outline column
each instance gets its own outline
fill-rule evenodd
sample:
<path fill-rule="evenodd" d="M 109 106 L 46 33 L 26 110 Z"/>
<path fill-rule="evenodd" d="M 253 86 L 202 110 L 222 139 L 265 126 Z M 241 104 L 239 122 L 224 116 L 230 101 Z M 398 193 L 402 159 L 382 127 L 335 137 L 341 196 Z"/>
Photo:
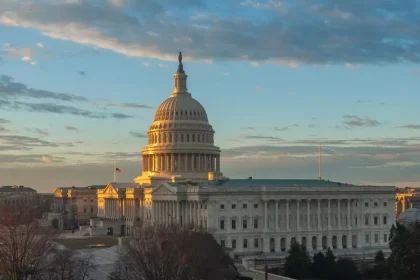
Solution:
<path fill-rule="evenodd" d="M 164 159 L 164 155 L 163 154 L 159 154 L 159 169 L 160 167 L 159 171 L 163 171 L 164 164 L 163 163 Z"/>
<path fill-rule="evenodd" d="M 347 226 L 350 231 L 351 228 L 351 207 L 350 209 L 351 205 L 351 199 L 348 199 L 347 202 Z"/>
<path fill-rule="evenodd" d="M 190 214 L 189 212 L 190 223 L 195 227 L 194 223 L 193 222 L 193 202 L 189 202 L 189 206 Z"/>
<path fill-rule="evenodd" d="M 318 229 L 320 230 L 322 229 L 321 214 L 321 200 L 319 199 L 317 200 L 318 204 L 318 210 L 317 212 L 318 216 L 317 221 Z"/>
<path fill-rule="evenodd" d="M 165 171 L 169 171 L 169 154 L 165 154 Z"/>
<path fill-rule="evenodd" d="M 288 198 L 286 201 L 286 230 L 289 231 L 290 231 L 290 222 L 289 220 L 290 212 L 289 208 L 290 204 Z M 287 244 L 286 244 L 287 246 L 289 245 Z"/>
<path fill-rule="evenodd" d="M 343 249 L 342 244 L 342 236 L 341 234 L 337 234 L 336 236 L 337 240 L 337 249 Z"/>
<path fill-rule="evenodd" d="M 170 154 L 170 158 L 171 162 L 170 171 L 175 171 L 174 161 L 175 163 L 174 156 L 176 154 L 171 153 L 173 154 Z"/>
<path fill-rule="evenodd" d="M 338 229 L 341 229 L 341 224 L 342 226 L 341 219 L 341 201 L 339 198 L 337 201 L 337 217 L 338 215 L 337 221 L 337 225 Z"/>
<path fill-rule="evenodd" d="M 219 172 L 220 172 L 220 155 L 216 156 L 216 171 Z"/>
<path fill-rule="evenodd" d="M 211 171 L 215 171 L 214 164 L 215 166 L 214 156 L 215 155 L 211 155 Z"/>
<path fill-rule="evenodd" d="M 177 225 L 180 225 L 180 202 L 178 201 L 176 201 L 176 221 Z"/>
<path fill-rule="evenodd" d="M 197 171 L 202 171 L 201 160 L 201 156 L 203 155 L 199 154 L 197 156 L 198 163 L 197 164 Z"/>
<path fill-rule="evenodd" d="M 278 202 L 278 200 L 276 200 L 275 203 L 275 220 L 276 218 L 275 223 L 275 230 L 277 233 L 279 225 L 277 224 L 279 224 L 278 221 L 279 220 L 278 217 L 278 211 L 279 213 L 278 205 L 279 207 Z"/>
<path fill-rule="evenodd" d="M 181 171 L 181 167 L 180 169 L 181 163 L 181 155 L 179 152 L 177 155 L 177 165 L 176 169 L 177 171 Z"/>
<path fill-rule="evenodd" d="M 264 229 L 267 230 L 268 230 L 268 226 L 267 228 L 268 224 L 268 201 L 264 200 Z"/>
<path fill-rule="evenodd" d="M 332 200 L 328 199 L 328 229 L 331 229 L 331 201 Z"/>
<path fill-rule="evenodd" d="M 307 229 L 310 230 L 311 230 L 311 223 L 310 208 L 310 204 L 311 200 L 309 198 L 307 201 Z M 312 244 L 311 246 L 306 246 L 312 248 Z M 312 239 L 311 240 L 312 242 Z"/>
<path fill-rule="evenodd" d="M 298 202 L 296 202 L 297 206 L 297 212 L 296 210 L 297 214 L 297 231 L 300 231 L 300 199 L 295 200 Z"/>
<path fill-rule="evenodd" d="M 195 153 L 191 154 L 191 171 L 196 171 L 195 162 L 195 158 L 194 154 Z"/>

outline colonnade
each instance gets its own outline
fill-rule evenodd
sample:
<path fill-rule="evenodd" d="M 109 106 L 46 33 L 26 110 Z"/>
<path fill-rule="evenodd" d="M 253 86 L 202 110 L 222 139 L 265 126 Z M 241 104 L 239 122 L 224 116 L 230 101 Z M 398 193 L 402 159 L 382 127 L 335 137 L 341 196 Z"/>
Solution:
<path fill-rule="evenodd" d="M 162 154 L 143 155 L 143 172 L 152 171 L 195 171 L 199 172 L 220 171 L 220 155 L 218 154 L 187 153 L 160 153 Z"/>
<path fill-rule="evenodd" d="M 123 216 L 125 220 L 133 221 L 139 218 L 143 219 L 143 212 L 145 211 L 144 207 L 144 203 L 141 199 L 127 198 L 122 199 L 104 198 L 104 208 L 101 214 L 105 217 L 111 219 L 121 219 Z"/>
<path fill-rule="evenodd" d="M 153 217 L 155 224 L 163 225 L 167 225 L 176 224 L 182 226 L 187 226 L 189 225 L 205 229 L 207 228 L 207 204 L 202 201 L 187 201 L 165 200 L 153 200 Z"/>

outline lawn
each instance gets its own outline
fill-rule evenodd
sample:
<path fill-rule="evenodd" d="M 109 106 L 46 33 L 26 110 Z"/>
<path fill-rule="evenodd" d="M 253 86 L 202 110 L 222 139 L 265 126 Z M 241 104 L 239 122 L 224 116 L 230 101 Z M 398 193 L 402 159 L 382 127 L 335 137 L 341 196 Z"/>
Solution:
<path fill-rule="evenodd" d="M 106 248 L 110 247 L 115 246 L 118 244 L 118 240 L 116 238 L 108 237 L 91 237 L 93 238 L 73 239 L 54 239 L 54 241 L 70 249 L 84 249 L 93 248 L 90 246 L 95 245 L 102 244 L 104 245 L 100 247 L 102 248 Z"/>

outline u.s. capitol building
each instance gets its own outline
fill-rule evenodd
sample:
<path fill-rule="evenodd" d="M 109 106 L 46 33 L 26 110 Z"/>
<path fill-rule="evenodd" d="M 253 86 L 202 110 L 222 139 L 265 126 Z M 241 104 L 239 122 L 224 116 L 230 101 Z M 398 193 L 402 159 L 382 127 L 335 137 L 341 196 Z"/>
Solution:
<path fill-rule="evenodd" d="M 162 102 L 156 111 L 154 120 L 148 131 L 148 145 L 142 149 L 142 173 L 131 183 L 112 183 L 102 190 L 98 190 L 98 219 L 91 220 L 92 234 L 100 234 L 129 235 L 136 223 L 168 224 L 175 223 L 182 226 L 192 226 L 206 229 L 211 232 L 220 244 L 233 250 L 234 254 L 239 255 L 274 252 L 280 254 L 288 249 L 293 239 L 305 245 L 309 251 L 326 250 L 329 246 L 338 253 L 355 254 L 387 248 L 390 228 L 395 222 L 394 204 L 395 200 L 395 186 L 360 186 L 323 180 L 279 179 L 275 180 L 255 179 L 229 179 L 223 176 L 220 161 L 221 151 L 214 143 L 214 131 L 208 120 L 204 107 L 187 92 L 187 77 L 180 57 L 177 73 L 174 75 L 175 87 L 169 98 Z"/>

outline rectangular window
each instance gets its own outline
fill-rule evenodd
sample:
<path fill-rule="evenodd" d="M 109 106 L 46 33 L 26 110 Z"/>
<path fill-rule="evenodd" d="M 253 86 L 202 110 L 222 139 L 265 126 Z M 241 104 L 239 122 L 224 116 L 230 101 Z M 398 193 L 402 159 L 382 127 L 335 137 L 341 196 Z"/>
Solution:
<path fill-rule="evenodd" d="M 232 249 L 236 249 L 236 240 L 234 239 L 232 239 Z"/>
<path fill-rule="evenodd" d="M 226 247 L 225 244 L 225 240 L 222 240 L 221 239 L 220 244 L 222 247 Z"/>
<path fill-rule="evenodd" d="M 254 219 L 254 228 L 257 229 L 258 227 L 258 219 Z"/>
<path fill-rule="evenodd" d="M 378 234 L 376 234 L 374 235 L 375 241 L 375 243 L 378 243 L 379 242 L 379 238 Z"/>
<path fill-rule="evenodd" d="M 254 248 L 258 248 L 258 238 L 255 238 L 254 241 Z"/>
<path fill-rule="evenodd" d="M 93 208 L 91 208 L 91 213 L 93 213 Z"/>
<path fill-rule="evenodd" d="M 88 212 L 87 211 L 86 207 L 85 209 L 84 207 L 84 213 Z"/>
<path fill-rule="evenodd" d="M 232 220 L 231 223 L 232 229 L 236 229 L 236 220 Z"/>
<path fill-rule="evenodd" d="M 232 209 L 236 209 L 236 204 L 232 204 Z"/>
<path fill-rule="evenodd" d="M 247 208 L 247 204 L 243 204 L 243 208 L 246 209 Z"/>
<path fill-rule="evenodd" d="M 368 237 L 370 237 L 367 233 L 365 236 L 365 243 L 369 244 L 368 243 L 370 242 L 370 238 Z"/>
<path fill-rule="evenodd" d="M 369 205 L 370 204 L 366 202 L 365 205 L 365 207 L 368 207 Z"/>
<path fill-rule="evenodd" d="M 376 201 L 374 204 L 375 207 L 379 205 L 378 204 Z"/>
<path fill-rule="evenodd" d="M 377 225 L 378 223 L 378 217 L 375 216 L 374 219 L 374 225 Z"/>
<path fill-rule="evenodd" d="M 220 229 L 224 230 L 225 228 L 225 221 L 224 220 L 220 220 Z"/>
<path fill-rule="evenodd" d="M 254 204 L 254 207 L 255 209 L 258 208 L 258 204 Z"/>
<path fill-rule="evenodd" d="M 365 225 L 369 225 L 369 217 L 365 217 Z"/>
<path fill-rule="evenodd" d="M 181 134 L 181 142 L 184 142 L 184 134 Z"/>
<path fill-rule="evenodd" d="M 383 205 L 385 208 L 387 206 L 387 202 L 384 202 Z"/>
<path fill-rule="evenodd" d="M 243 239 L 243 248 L 246 249 L 248 244 L 247 243 L 247 239 Z"/>
<path fill-rule="evenodd" d="M 243 222 L 243 229 L 247 229 L 247 220 L 244 219 Z"/>
<path fill-rule="evenodd" d="M 388 238 L 387 234 L 384 234 L 384 242 L 388 242 Z"/>
<path fill-rule="evenodd" d="M 220 209 L 224 209 L 224 207 L 225 209 L 224 204 L 220 204 Z"/>
<path fill-rule="evenodd" d="M 387 223 L 387 218 L 385 215 L 383 218 L 383 224 L 386 225 Z"/>

